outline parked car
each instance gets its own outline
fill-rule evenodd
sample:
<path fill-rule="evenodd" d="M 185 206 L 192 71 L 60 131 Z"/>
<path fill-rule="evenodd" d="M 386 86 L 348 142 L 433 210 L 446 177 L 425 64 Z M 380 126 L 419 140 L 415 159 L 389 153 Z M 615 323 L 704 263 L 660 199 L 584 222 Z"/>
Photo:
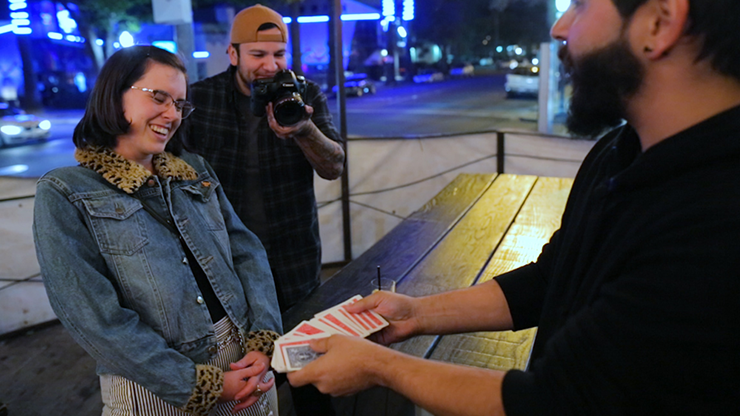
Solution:
<path fill-rule="evenodd" d="M 475 71 L 473 65 L 468 63 L 461 66 L 454 67 L 450 71 L 450 77 L 469 77 L 473 76 Z"/>
<path fill-rule="evenodd" d="M 4 146 L 24 143 L 37 140 L 45 140 L 49 138 L 51 125 L 50 121 L 30 114 L 25 114 L 24 111 L 6 103 L 0 103 L 0 147 Z"/>
<path fill-rule="evenodd" d="M 417 75 L 412 78 L 415 83 L 427 83 L 443 81 L 445 78 L 444 74 L 434 69 L 424 69 Z"/>
<path fill-rule="evenodd" d="M 376 86 L 371 80 L 367 78 L 367 74 L 349 74 L 345 76 L 345 96 L 353 96 L 360 97 L 366 94 L 376 94 Z M 334 85 L 333 90 L 334 94 L 338 94 L 338 87 Z"/>
<path fill-rule="evenodd" d="M 539 68 L 536 66 L 518 66 L 506 74 L 505 90 L 508 98 L 517 97 L 536 97 L 539 93 Z"/>

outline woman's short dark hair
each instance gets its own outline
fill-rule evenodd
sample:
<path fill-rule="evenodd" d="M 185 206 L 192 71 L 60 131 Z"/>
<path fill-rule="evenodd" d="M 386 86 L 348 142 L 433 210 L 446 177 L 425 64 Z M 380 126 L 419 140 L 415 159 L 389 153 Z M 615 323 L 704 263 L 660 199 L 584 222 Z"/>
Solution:
<path fill-rule="evenodd" d="M 187 82 L 187 72 L 182 60 L 176 55 L 158 47 L 147 45 L 141 45 L 122 49 L 113 54 L 106 62 L 102 68 L 89 98 L 84 115 L 74 130 L 73 140 L 76 147 L 81 148 L 91 145 L 113 148 L 117 145 L 117 137 L 128 133 L 131 123 L 124 117 L 123 102 L 123 95 L 137 81 L 142 78 L 151 62 L 155 62 L 169 66 L 178 70 L 184 74 Z M 166 150 L 179 155 L 183 147 L 183 137 L 185 120 L 184 120 L 167 145 Z"/>
<path fill-rule="evenodd" d="M 740 24 L 740 0 L 689 0 L 689 14 L 686 34 L 697 37 L 702 45 L 697 60 L 709 59 L 713 68 L 717 71 L 740 81 L 740 32 L 738 28 Z M 612 0 L 623 18 L 630 18 L 638 8 L 647 2 L 647 0 Z"/>

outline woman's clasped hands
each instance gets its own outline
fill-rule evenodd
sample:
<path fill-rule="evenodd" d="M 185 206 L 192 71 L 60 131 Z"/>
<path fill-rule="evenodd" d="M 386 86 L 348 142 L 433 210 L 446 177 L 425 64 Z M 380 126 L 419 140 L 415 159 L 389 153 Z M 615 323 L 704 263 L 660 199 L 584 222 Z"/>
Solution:
<path fill-rule="evenodd" d="M 275 379 L 273 378 L 266 382 L 262 381 L 270 367 L 270 360 L 264 353 L 253 351 L 247 354 L 240 360 L 230 364 L 231 371 L 224 372 L 224 385 L 222 394 L 220 400 L 224 402 L 235 400 L 239 402 L 234 408 L 232 412 L 237 412 L 248 407 L 257 402 L 260 396 L 274 386 Z"/>

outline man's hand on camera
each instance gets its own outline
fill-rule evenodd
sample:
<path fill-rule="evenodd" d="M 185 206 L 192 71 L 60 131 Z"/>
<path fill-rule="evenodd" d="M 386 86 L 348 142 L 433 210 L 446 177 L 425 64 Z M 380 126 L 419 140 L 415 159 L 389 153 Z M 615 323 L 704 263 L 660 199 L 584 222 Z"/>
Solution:
<path fill-rule="evenodd" d="M 304 107 L 307 114 L 306 118 L 291 126 L 283 126 L 279 124 L 275 118 L 273 108 L 273 103 L 269 102 L 267 106 L 267 116 L 269 125 L 278 138 L 285 139 L 298 138 L 298 139 L 309 136 L 316 127 L 311 119 L 311 116 L 314 110 L 311 106 L 307 105 Z"/>

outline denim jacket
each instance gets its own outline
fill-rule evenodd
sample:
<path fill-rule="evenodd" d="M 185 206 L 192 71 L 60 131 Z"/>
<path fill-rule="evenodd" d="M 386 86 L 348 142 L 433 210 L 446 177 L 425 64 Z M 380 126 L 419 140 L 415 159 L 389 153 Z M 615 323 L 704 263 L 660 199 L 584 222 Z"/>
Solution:
<path fill-rule="evenodd" d="M 109 149 L 77 151 L 76 157 L 86 165 L 56 169 L 43 176 L 37 184 L 33 226 L 37 255 L 51 305 L 61 322 L 96 361 L 98 374 L 116 374 L 139 383 L 167 402 L 179 407 L 186 406 L 200 395 L 196 386 L 205 377 L 196 366 L 205 362 L 218 352 L 213 324 L 178 238 L 143 208 L 141 200 L 145 200 L 164 216 L 172 218 L 183 239 L 201 266 L 227 314 L 245 338 L 259 330 L 283 331 L 274 284 L 264 249 L 257 237 L 244 226 L 234 212 L 210 166 L 199 156 L 185 153 L 179 158 L 167 153 L 153 156 L 157 174 L 152 176 L 143 166 L 127 161 Z"/>

